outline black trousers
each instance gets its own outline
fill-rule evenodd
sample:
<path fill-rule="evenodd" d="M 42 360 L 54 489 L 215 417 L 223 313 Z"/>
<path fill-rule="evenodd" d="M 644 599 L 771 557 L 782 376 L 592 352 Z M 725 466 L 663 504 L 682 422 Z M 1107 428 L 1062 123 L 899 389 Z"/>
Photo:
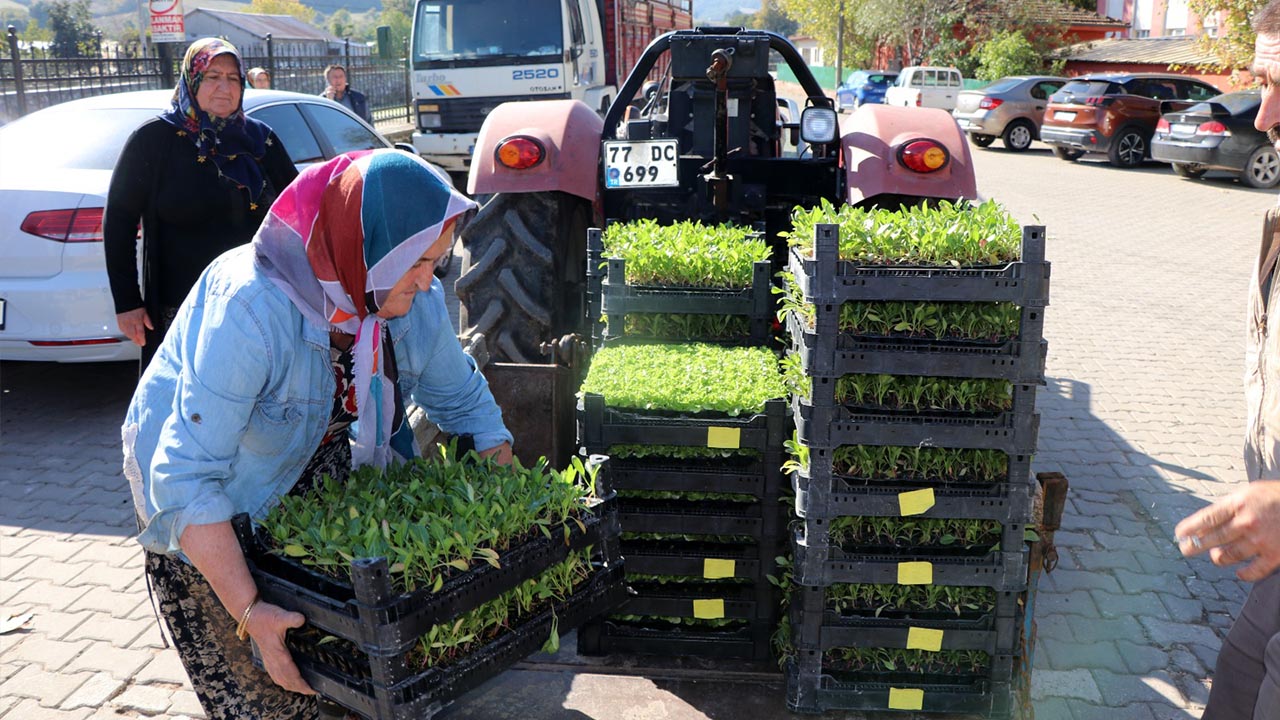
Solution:
<path fill-rule="evenodd" d="M 1213 686 L 1202 720 L 1280 720 L 1280 573 L 1275 573 L 1254 585 L 1219 654 L 1213 676 Z"/>

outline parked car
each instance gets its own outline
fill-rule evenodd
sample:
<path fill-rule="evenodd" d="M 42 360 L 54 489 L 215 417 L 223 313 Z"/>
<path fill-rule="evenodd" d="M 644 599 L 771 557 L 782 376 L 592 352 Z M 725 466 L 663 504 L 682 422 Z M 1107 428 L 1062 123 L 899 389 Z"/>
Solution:
<path fill-rule="evenodd" d="M 960 91 L 953 115 L 961 128 L 975 145 L 986 148 L 998 137 L 1002 138 L 1005 148 L 1018 153 L 1030 147 L 1032 141 L 1039 138 L 1040 128 L 1049 96 L 1058 90 L 1068 81 L 1064 78 L 1047 76 L 1015 76 L 1000 79 L 982 89 Z"/>
<path fill-rule="evenodd" d="M 140 349 L 119 334 L 106 272 L 102 240 L 102 217 L 112 170 L 124 143 L 134 129 L 169 106 L 171 90 L 120 93 L 71 101 L 29 114 L 0 129 L 0 237 L 0 360 L 77 362 L 137 360 Z M 340 105 L 318 97 L 279 91 L 246 90 L 244 104 L 247 113 L 271 126 L 299 168 L 348 151 L 392 146 L 370 126 Z"/>
<path fill-rule="evenodd" d="M 1253 123 L 1261 103 L 1260 90 L 1247 90 L 1223 94 L 1183 109 L 1165 113 L 1159 122 L 1152 142 L 1152 156 L 1155 160 L 1172 163 L 1173 170 L 1182 177 L 1199 178 L 1211 169 L 1239 173 L 1242 181 L 1254 188 L 1271 188 L 1280 183 L 1280 156 L 1266 134 L 1255 129 Z"/>
<path fill-rule="evenodd" d="M 949 111 L 955 109 L 957 97 L 962 88 L 963 78 L 956 68 L 937 67 L 909 66 L 903 69 L 892 86 L 886 90 L 884 104 L 900 106 L 939 108 Z"/>
<path fill-rule="evenodd" d="M 849 109 L 855 109 L 863 104 L 883 104 L 886 90 L 892 85 L 898 76 L 897 73 L 868 70 L 859 70 L 850 74 L 845 83 L 837 88 L 835 103 L 837 112 L 842 113 Z"/>
<path fill-rule="evenodd" d="M 1073 161 L 1087 153 L 1105 153 L 1113 166 L 1126 168 L 1139 166 L 1150 154 L 1150 142 L 1160 117 L 1162 101 L 1202 102 L 1221 93 L 1218 89 L 1204 82 L 1181 75 L 1161 74 L 1106 73 L 1074 77 L 1052 96 L 1045 112 L 1041 129 L 1041 140 L 1053 147 L 1054 153 L 1061 159 Z"/>

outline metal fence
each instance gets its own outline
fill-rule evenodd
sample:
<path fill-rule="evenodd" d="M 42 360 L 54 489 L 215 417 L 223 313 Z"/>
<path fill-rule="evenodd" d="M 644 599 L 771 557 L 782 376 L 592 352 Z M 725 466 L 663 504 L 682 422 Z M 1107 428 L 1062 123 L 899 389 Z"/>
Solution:
<path fill-rule="evenodd" d="M 84 97 L 138 90 L 173 88 L 180 60 L 163 53 L 157 57 L 135 57 L 136 49 L 114 48 L 99 52 L 97 57 L 66 59 L 49 57 L 46 51 L 35 48 L 22 49 L 11 26 L 7 35 L 7 51 L 0 56 L 0 124 L 55 104 Z M 258 66 L 269 68 L 273 77 L 273 88 L 317 95 L 325 89 L 324 68 L 335 63 L 347 66 L 350 87 L 366 95 L 374 122 L 409 119 L 410 87 L 406 62 L 346 53 L 318 56 L 275 56 L 269 36 L 267 43 L 244 56 L 246 68 Z"/>

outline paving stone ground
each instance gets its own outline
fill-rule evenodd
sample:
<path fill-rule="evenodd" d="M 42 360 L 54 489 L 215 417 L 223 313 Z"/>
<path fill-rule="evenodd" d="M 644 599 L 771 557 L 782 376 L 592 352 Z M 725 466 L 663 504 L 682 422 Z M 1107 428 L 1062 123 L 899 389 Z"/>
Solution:
<path fill-rule="evenodd" d="M 1229 571 L 1178 556 L 1172 530 L 1179 518 L 1240 485 L 1242 339 L 1246 288 L 1263 212 L 1275 202 L 1274 193 L 1249 190 L 1220 174 L 1189 183 L 1158 164 L 1124 172 L 1093 161 L 1065 164 L 1038 145 L 1025 154 L 980 149 L 974 159 L 982 193 L 1006 203 L 1022 222 L 1046 225 L 1053 278 L 1045 331 L 1050 344 L 1047 385 L 1038 394 L 1042 431 L 1034 469 L 1062 471 L 1073 488 L 1058 539 L 1060 567 L 1040 583 L 1034 693 L 1039 720 L 1191 720 L 1201 715 L 1219 645 L 1248 588 Z M 119 455 L 119 422 L 131 391 L 134 371 L 129 365 L 50 366 L 0 362 L 0 614 L 34 612 L 27 629 L 0 636 L 0 720 L 204 718 L 172 649 L 165 649 L 148 604 Z M 784 717 L 777 682 L 743 676 L 736 685 L 670 677 L 627 678 L 571 662 L 527 667 L 504 675 L 446 713 L 451 717 L 610 718 Z"/>

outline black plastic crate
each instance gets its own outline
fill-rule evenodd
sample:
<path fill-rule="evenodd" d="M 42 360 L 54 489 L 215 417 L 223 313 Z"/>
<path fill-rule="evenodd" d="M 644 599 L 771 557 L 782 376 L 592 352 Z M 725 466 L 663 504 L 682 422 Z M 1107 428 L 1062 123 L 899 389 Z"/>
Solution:
<path fill-rule="evenodd" d="M 854 373 L 876 373 L 954 377 L 1004 379 L 1022 383 L 1043 383 L 1048 343 L 1043 338 L 1043 307 L 1022 307 L 1021 332 L 1017 338 L 996 342 L 856 336 L 838 331 L 840 305 L 831 303 L 818 304 L 815 329 L 809 330 L 792 314 L 788 316 L 787 327 L 792 340 L 792 352 L 799 355 L 802 367 L 807 374 L 815 376 L 837 376 Z"/>
<path fill-rule="evenodd" d="M 616 562 L 620 529 L 616 500 L 608 498 L 584 513 L 583 528 L 570 520 L 568 538 L 558 526 L 548 537 L 535 533 L 528 541 L 500 555 L 500 569 L 484 562 L 476 562 L 471 570 L 451 576 L 436 593 L 427 588 L 398 594 L 392 587 L 388 564 L 384 558 L 358 559 L 351 564 L 349 583 L 316 572 L 296 561 L 268 552 L 263 530 L 253 528 L 246 514 L 235 517 L 234 526 L 261 599 L 305 615 L 309 625 L 356 644 L 364 652 L 378 656 L 393 657 L 404 653 L 431 627 L 487 602 L 565 559 L 570 552 L 592 546 L 607 564 Z M 403 678 L 378 678 L 389 685 Z"/>
<path fill-rule="evenodd" d="M 891 549 L 874 547 L 843 548 L 829 544 L 824 527 L 817 530 L 822 520 L 808 520 L 804 523 L 813 531 L 808 533 L 804 527 L 798 528 L 793 537 L 793 570 L 795 583 L 807 586 L 824 586 L 836 583 L 919 584 L 991 587 L 999 591 L 1025 591 L 1028 586 L 1029 553 L 1023 538 L 1024 525 L 1005 525 L 1001 548 L 1017 548 L 1013 550 L 995 550 L 979 556 L 957 554 L 934 548 Z"/>
<path fill-rule="evenodd" d="M 597 619 L 578 628 L 578 651 L 581 656 L 596 656 L 612 654 L 752 660 L 766 663 L 772 656 L 771 637 L 777 626 L 767 621 L 753 621 L 740 628 L 706 629 L 684 627 L 644 627 L 608 619 Z M 776 664 L 768 662 L 769 669 L 776 669 Z"/>
<path fill-rule="evenodd" d="M 627 459 L 612 458 L 607 465 L 610 488 L 619 491 L 648 491 L 726 493 L 749 495 L 759 498 L 777 497 L 782 481 L 780 449 L 765 454 L 762 459 L 754 459 L 738 462 L 732 458 L 699 459 L 693 460 L 660 457 Z"/>
<path fill-rule="evenodd" d="M 618 500 L 621 529 L 628 533 L 657 533 L 675 535 L 738 535 L 761 539 L 780 537 L 780 514 L 776 494 L 772 499 L 753 503 L 734 503 L 726 502 L 622 499 Z"/>
<path fill-rule="evenodd" d="M 762 453 L 780 452 L 788 430 L 787 402 L 781 398 L 768 401 L 764 412 L 753 416 L 733 417 L 726 415 L 706 417 L 672 417 L 641 412 L 624 411 L 608 408 L 602 395 L 587 392 L 578 404 L 578 438 L 588 453 L 607 453 L 609 448 L 617 444 L 664 445 L 755 450 Z"/>
<path fill-rule="evenodd" d="M 640 580 L 627 576 L 627 586 L 635 593 L 615 613 L 623 615 L 714 619 L 775 620 L 778 616 L 779 597 L 776 588 L 765 579 L 760 578 L 748 583 L 663 583 Z"/>
<path fill-rule="evenodd" d="M 995 608 L 985 612 L 970 611 L 958 614 L 948 610 L 933 611 L 878 609 L 857 613 L 842 613 L 827 608 L 826 587 L 802 587 L 792 595 L 790 611 L 792 637 L 796 646 L 824 650 L 842 647 L 893 648 L 932 650 L 980 650 L 992 655 L 1015 655 L 1021 652 L 1024 617 L 1029 608 L 1025 607 L 1027 592 L 997 592 Z"/>
<path fill-rule="evenodd" d="M 830 455 L 821 456 L 811 450 L 809 471 L 796 471 L 791 474 L 796 514 L 801 518 L 831 518 L 845 516 L 863 516 L 980 519 L 1026 524 L 1031 521 L 1034 494 L 1028 462 L 1020 463 L 1020 468 L 1011 465 L 1007 481 L 988 484 L 959 484 L 927 486 L 891 481 L 855 482 L 832 473 Z"/>
<path fill-rule="evenodd" d="M 686 541 L 624 540 L 621 544 L 621 551 L 629 573 L 641 575 L 667 575 L 710 579 L 735 578 L 755 581 L 774 573 L 775 559 L 782 548 L 778 538 L 770 540 L 762 539 L 759 543 L 735 545 Z"/>
<path fill-rule="evenodd" d="M 305 680 L 321 695 L 370 720 L 424 720 L 440 712 L 446 704 L 540 650 L 555 625 L 561 637 L 599 614 L 610 612 L 624 600 L 626 592 L 621 582 L 623 569 L 619 564 L 596 571 L 595 576 L 569 598 L 530 617 L 473 653 L 445 667 L 433 668 L 411 674 L 400 682 L 389 686 L 379 683 L 375 676 L 343 659 L 335 660 L 327 646 L 303 647 L 291 644 L 293 656 Z"/>
<path fill-rule="evenodd" d="M 793 399 L 793 415 L 800 442 L 811 447 L 834 447 L 844 445 L 887 445 L 1001 450 L 1012 455 L 1031 455 L 1035 453 L 1039 422 L 1039 413 L 1020 411 L 1016 400 L 1014 410 L 989 417 L 948 416 L 906 413 L 892 414 L 884 413 L 854 412 L 842 407 L 817 407 L 798 398 Z"/>
<path fill-rule="evenodd" d="M 815 230 L 814 257 L 804 258 L 796 247 L 789 250 L 789 268 L 807 301 L 814 302 L 877 301 L 909 301 L 1010 302 L 1023 307 L 1043 307 L 1048 304 L 1050 265 L 1045 259 L 1045 232 L 1043 226 L 1023 226 L 1021 260 L 996 267 L 960 267 L 862 266 L 838 259 L 839 225 L 819 224 Z"/>
<path fill-rule="evenodd" d="M 968 682 L 946 677 L 933 677 L 931 682 L 911 682 L 901 683 L 846 680 L 822 671 L 819 652 L 813 651 L 810 657 L 807 651 L 797 659 L 786 663 L 787 707 L 794 712 L 817 713 L 838 710 L 872 712 L 915 712 L 981 715 L 988 720 L 1009 720 L 1022 704 L 1021 681 L 976 680 Z"/>

